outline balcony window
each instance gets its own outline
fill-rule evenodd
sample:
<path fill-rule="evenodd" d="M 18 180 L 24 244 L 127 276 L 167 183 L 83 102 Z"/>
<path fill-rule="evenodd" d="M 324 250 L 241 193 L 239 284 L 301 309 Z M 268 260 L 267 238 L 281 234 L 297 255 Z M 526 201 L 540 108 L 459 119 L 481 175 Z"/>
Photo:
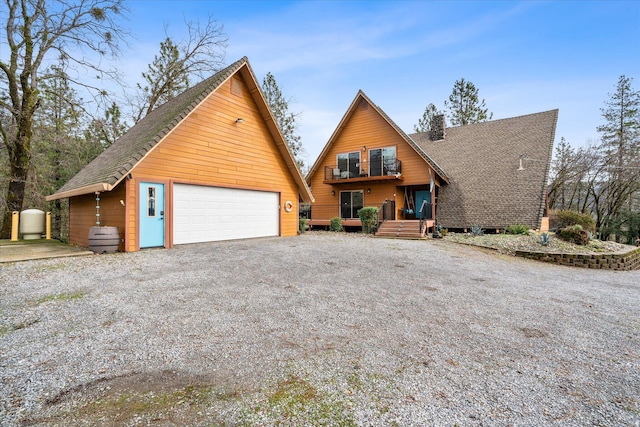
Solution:
<path fill-rule="evenodd" d="M 351 178 L 356 177 L 360 175 L 360 152 L 353 152 L 349 153 L 342 153 L 337 155 L 337 162 L 340 175 L 340 179 Z"/>
<path fill-rule="evenodd" d="M 396 148 L 394 145 L 393 147 L 389 147 L 377 149 L 373 149 L 369 151 L 370 161 L 369 165 L 370 169 L 370 176 L 394 175 L 400 172 L 398 169 L 398 164 L 396 156 Z"/>

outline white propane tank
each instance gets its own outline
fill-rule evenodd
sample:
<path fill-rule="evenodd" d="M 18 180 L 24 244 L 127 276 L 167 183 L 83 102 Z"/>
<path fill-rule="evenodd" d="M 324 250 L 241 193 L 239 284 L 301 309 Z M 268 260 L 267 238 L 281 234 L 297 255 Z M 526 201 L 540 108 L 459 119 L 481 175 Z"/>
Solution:
<path fill-rule="evenodd" d="M 37 209 L 28 209 L 20 212 L 20 217 L 19 230 L 24 240 L 31 240 L 40 239 L 45 230 L 45 212 Z"/>

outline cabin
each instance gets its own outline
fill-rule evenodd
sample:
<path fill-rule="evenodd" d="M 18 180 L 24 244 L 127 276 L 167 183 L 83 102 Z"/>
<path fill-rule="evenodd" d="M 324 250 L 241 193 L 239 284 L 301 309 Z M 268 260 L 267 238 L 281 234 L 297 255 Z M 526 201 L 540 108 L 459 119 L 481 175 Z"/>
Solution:
<path fill-rule="evenodd" d="M 87 247 L 91 228 L 98 225 L 116 227 L 120 238 L 119 250 L 127 252 L 156 247 L 169 248 L 181 244 L 271 236 L 292 236 L 298 233 L 298 203 L 313 201 L 310 190 L 301 174 L 268 106 L 248 59 L 244 57 L 157 108 L 140 121 L 46 200 L 69 198 L 69 243 Z"/>
<path fill-rule="evenodd" d="M 511 225 L 522 224 L 538 230 L 548 229 L 546 185 L 548 179 L 558 110 L 446 129 L 444 116 L 437 116 L 433 123 L 431 132 L 406 134 L 376 105 L 360 90 L 307 176 L 307 183 L 312 189 L 315 200 L 306 214 L 312 227 L 328 227 L 332 218 L 340 218 L 343 227 L 360 227 L 357 211 L 365 206 L 379 207 L 380 227 L 376 235 L 403 237 L 423 237 L 437 225 L 454 230 L 465 231 L 476 226 L 488 230 L 502 230 Z"/>
<path fill-rule="evenodd" d="M 430 157 L 375 104 L 363 92 L 359 91 L 307 176 L 307 182 L 312 190 L 315 200 L 311 207 L 309 222 L 312 227 L 327 227 L 332 218 L 340 217 L 343 227 L 361 227 L 358 212 L 364 206 L 380 207 L 380 221 L 405 226 L 404 233 L 408 231 L 406 227 L 411 227 L 411 233 L 425 234 L 426 229 L 435 227 L 436 202 L 439 189 L 450 180 L 441 167 Z"/>

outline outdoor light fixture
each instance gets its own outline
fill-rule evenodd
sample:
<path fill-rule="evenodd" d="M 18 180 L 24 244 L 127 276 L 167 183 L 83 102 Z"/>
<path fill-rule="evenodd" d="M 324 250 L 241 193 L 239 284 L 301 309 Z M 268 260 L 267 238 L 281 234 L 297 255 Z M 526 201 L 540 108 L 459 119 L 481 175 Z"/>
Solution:
<path fill-rule="evenodd" d="M 371 193 L 371 189 L 369 187 L 367 190 L 368 195 L 369 194 Z"/>
<path fill-rule="evenodd" d="M 237 118 L 235 122 L 236 123 L 242 123 L 245 121 L 241 118 Z"/>
<path fill-rule="evenodd" d="M 366 151 L 366 146 L 363 146 L 362 149 L 363 152 Z"/>
<path fill-rule="evenodd" d="M 545 160 L 530 158 L 525 157 L 525 154 L 521 154 L 519 157 L 519 166 L 517 170 L 520 171 L 524 171 L 525 169 L 523 163 L 523 161 L 534 162 L 539 162 L 546 163 L 547 161 Z"/>
<path fill-rule="evenodd" d="M 333 197 L 334 195 L 335 197 L 335 192 L 333 189 L 331 193 Z"/>

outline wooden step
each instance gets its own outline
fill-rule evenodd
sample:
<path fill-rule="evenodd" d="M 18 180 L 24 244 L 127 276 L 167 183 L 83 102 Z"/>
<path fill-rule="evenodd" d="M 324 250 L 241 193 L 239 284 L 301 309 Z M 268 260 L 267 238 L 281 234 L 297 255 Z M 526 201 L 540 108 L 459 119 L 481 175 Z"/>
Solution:
<path fill-rule="evenodd" d="M 380 237 L 407 238 L 423 238 L 420 232 L 420 222 L 415 220 L 410 220 L 406 221 L 386 221 L 381 224 L 378 230 L 375 234 L 375 236 Z"/>

